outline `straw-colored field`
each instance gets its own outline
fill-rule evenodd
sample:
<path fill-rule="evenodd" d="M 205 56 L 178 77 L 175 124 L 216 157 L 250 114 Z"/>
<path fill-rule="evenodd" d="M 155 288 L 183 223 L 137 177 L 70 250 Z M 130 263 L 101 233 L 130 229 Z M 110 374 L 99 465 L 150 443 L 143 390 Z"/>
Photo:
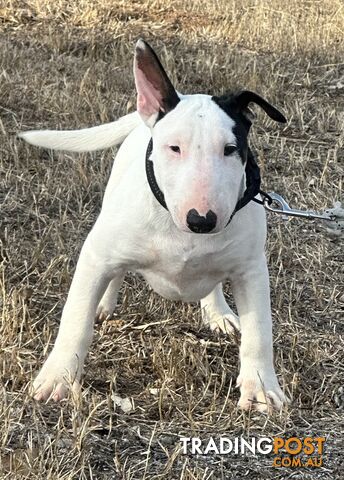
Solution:
<path fill-rule="evenodd" d="M 287 222 L 269 215 L 268 253 L 273 306 L 275 359 L 280 382 L 293 403 L 282 412 L 267 417 L 237 410 L 238 392 L 234 387 L 238 369 L 238 338 L 217 336 L 202 326 L 199 306 L 167 302 L 156 296 L 138 277 L 128 277 L 121 291 L 119 306 L 113 318 L 97 326 L 94 342 L 87 360 L 82 399 L 57 404 L 37 404 L 28 396 L 28 384 L 45 359 L 57 334 L 59 320 L 81 245 L 97 216 L 115 151 L 78 155 L 45 152 L 20 142 L 15 136 L 18 130 L 45 128 L 78 128 L 108 122 L 135 108 L 135 95 L 132 71 L 133 46 L 140 35 L 154 46 L 180 92 L 219 94 L 236 88 L 249 88 L 265 96 L 286 114 L 288 123 L 280 128 L 260 112 L 250 141 L 259 155 L 264 189 L 277 191 L 299 208 L 322 209 L 343 198 L 344 52 L 344 7 L 341 0 L 278 0 L 158 1 L 82 0 L 1 0 L 0 5 L 0 290 L 1 294 L 0 349 L 0 479 L 195 479 L 343 479 L 344 383 L 343 327 L 344 307 L 343 241 L 333 242 L 319 226 L 297 220 Z M 322 468 L 272 468 L 272 456 L 209 455 L 201 456 L 181 455 L 179 435 L 203 437 L 238 436 L 326 436 Z M 117 406 L 114 395 L 130 399 L 132 410 L 127 413 Z"/>

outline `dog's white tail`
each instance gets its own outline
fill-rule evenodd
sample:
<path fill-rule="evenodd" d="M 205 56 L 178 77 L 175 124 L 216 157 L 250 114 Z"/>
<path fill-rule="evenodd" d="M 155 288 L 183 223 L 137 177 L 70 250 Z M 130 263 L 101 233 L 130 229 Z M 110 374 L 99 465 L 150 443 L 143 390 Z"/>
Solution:
<path fill-rule="evenodd" d="M 33 145 L 56 150 L 65 150 L 79 152 L 93 151 L 107 148 L 122 143 L 131 131 L 142 122 L 141 118 L 137 112 L 133 112 L 120 118 L 116 121 L 98 126 L 84 129 L 67 131 L 47 130 L 43 130 L 20 132 L 18 136 Z"/>

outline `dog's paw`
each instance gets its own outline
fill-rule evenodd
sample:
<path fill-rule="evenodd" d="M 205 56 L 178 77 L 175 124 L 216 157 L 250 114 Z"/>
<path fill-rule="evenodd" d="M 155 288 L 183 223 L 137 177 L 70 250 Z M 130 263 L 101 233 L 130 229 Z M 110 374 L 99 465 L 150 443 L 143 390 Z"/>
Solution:
<path fill-rule="evenodd" d="M 96 313 L 96 321 L 101 323 L 111 318 L 115 309 L 117 304 L 116 300 L 108 296 L 104 296 L 104 298 L 103 298 L 98 306 Z"/>
<path fill-rule="evenodd" d="M 250 410 L 252 409 L 264 413 L 270 413 L 275 409 L 280 410 L 284 404 L 289 402 L 280 387 L 275 372 L 271 369 L 256 371 L 252 369 L 246 371 L 242 370 L 237 380 L 237 384 L 240 388 L 241 395 L 239 400 L 238 405 L 242 410 Z"/>
<path fill-rule="evenodd" d="M 96 316 L 96 322 L 101 323 L 111 318 L 113 311 L 109 310 L 105 305 L 99 305 L 97 309 Z"/>
<path fill-rule="evenodd" d="M 226 334 L 235 334 L 240 332 L 240 326 L 239 317 L 232 312 L 227 313 L 223 315 L 219 314 L 215 312 L 210 312 L 205 311 L 203 315 L 203 320 L 205 324 L 213 331 L 218 332 L 222 332 Z"/>
<path fill-rule="evenodd" d="M 82 368 L 79 364 L 79 360 L 77 356 L 68 359 L 66 355 L 56 353 L 52 352 L 46 361 L 38 375 L 34 381 L 31 388 L 31 394 L 36 401 L 47 401 L 51 399 L 55 401 L 59 401 L 63 399 L 67 396 L 69 390 L 75 393 L 80 392 L 80 385 L 79 381 L 82 373 Z"/>
<path fill-rule="evenodd" d="M 96 313 L 96 321 L 102 322 L 109 319 L 113 314 L 115 310 L 117 303 L 118 292 L 122 282 L 123 278 L 121 277 L 117 277 L 112 279 L 107 288 L 99 303 Z"/>

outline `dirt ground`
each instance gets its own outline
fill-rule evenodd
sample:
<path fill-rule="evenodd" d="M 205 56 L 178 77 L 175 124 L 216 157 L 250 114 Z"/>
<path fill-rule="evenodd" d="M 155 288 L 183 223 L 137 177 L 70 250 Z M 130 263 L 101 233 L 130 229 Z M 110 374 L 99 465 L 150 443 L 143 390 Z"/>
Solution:
<path fill-rule="evenodd" d="M 269 416 L 241 412 L 236 405 L 240 394 L 234 385 L 238 371 L 238 338 L 211 333 L 202 325 L 199 306 L 166 301 L 155 295 L 139 277 L 127 276 L 115 316 L 96 327 L 95 338 L 87 358 L 82 398 L 57 404 L 38 404 L 29 397 L 28 383 L 41 366 L 56 337 L 60 316 L 81 246 L 97 216 L 115 152 L 110 150 L 93 154 L 52 153 L 26 145 L 15 137 L 19 130 L 46 128 L 80 128 L 110 121 L 136 108 L 132 66 L 134 42 L 141 36 L 154 46 L 180 92 L 220 94 L 238 88 L 254 89 L 279 107 L 289 120 L 282 128 L 259 112 L 250 140 L 259 157 L 264 188 L 284 195 L 294 207 L 322 210 L 343 198 L 344 86 L 344 9 L 341 0 L 271 0 L 165 1 L 77 0 L 0 0 L 0 303 L 0 479 L 235 479 L 343 479 L 344 385 L 343 325 L 344 307 L 343 242 L 333 241 L 316 224 L 268 216 L 269 234 L 267 249 L 271 279 L 275 364 L 282 387 L 293 400 L 284 410 Z M 206 439 L 224 437 L 326 437 L 322 468 L 273 468 L 271 455 L 182 455 L 179 436 L 194 436 Z M 123 410 L 117 397 L 126 399 Z M 228 302 L 233 302 L 227 285 Z"/>

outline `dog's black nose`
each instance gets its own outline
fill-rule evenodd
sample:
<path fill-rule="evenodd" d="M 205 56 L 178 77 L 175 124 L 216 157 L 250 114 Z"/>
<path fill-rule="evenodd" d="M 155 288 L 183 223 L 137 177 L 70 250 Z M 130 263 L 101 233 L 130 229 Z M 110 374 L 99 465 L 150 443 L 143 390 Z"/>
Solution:
<path fill-rule="evenodd" d="M 216 226 L 217 216 L 213 211 L 209 210 L 205 216 L 200 216 L 196 209 L 191 209 L 187 215 L 187 224 L 189 228 L 192 232 L 199 233 L 208 233 L 212 231 Z"/>

